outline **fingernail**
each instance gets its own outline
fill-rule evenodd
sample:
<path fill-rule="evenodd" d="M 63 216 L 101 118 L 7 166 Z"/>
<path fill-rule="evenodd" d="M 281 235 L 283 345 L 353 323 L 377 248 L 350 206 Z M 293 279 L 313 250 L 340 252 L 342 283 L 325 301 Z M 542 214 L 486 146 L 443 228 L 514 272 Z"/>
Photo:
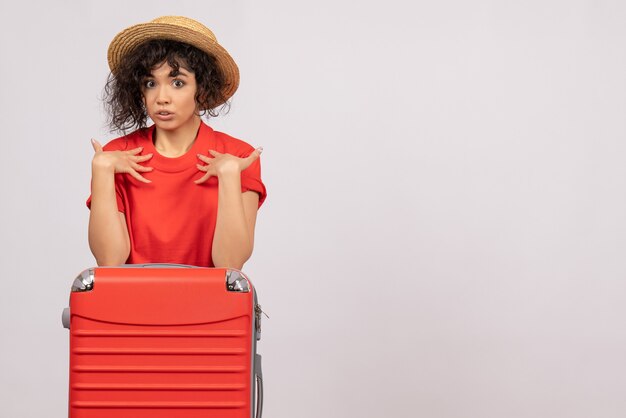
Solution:
<path fill-rule="evenodd" d="M 260 154 L 261 153 L 263 152 L 263 147 L 259 147 L 257 148 Z"/>

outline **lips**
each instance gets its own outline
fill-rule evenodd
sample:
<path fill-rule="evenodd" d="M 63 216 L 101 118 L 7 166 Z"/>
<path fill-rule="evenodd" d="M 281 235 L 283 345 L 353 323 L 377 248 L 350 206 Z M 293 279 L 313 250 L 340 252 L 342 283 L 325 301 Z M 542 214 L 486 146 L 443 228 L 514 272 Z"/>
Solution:
<path fill-rule="evenodd" d="M 159 111 L 154 114 L 157 119 L 164 120 L 168 120 L 172 118 L 174 114 L 168 111 Z"/>

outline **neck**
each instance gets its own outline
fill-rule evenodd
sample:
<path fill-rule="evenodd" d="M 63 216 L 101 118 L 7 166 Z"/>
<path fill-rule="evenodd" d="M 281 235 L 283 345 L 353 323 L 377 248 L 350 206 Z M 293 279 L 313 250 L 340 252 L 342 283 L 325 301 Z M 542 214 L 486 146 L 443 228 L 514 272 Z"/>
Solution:
<path fill-rule="evenodd" d="M 160 154 L 169 157 L 176 157 L 184 155 L 192 146 L 195 141 L 200 125 L 201 119 L 198 117 L 193 119 L 190 123 L 184 125 L 175 130 L 164 130 L 156 126 L 153 135 L 153 139 L 155 147 Z"/>

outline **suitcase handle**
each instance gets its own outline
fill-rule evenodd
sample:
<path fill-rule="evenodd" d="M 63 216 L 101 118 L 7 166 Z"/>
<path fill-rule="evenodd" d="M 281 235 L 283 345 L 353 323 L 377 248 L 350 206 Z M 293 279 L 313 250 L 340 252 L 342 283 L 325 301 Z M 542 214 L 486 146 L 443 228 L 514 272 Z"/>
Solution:
<path fill-rule="evenodd" d="M 255 353 L 255 371 L 257 387 L 256 396 L 256 413 L 255 418 L 262 418 L 263 400 L 263 381 L 261 359 L 261 355 Z"/>

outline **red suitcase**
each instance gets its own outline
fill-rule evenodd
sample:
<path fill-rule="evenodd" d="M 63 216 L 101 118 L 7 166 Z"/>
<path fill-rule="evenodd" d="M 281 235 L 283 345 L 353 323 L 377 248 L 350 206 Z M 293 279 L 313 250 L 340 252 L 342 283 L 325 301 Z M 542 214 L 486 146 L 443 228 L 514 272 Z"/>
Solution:
<path fill-rule="evenodd" d="M 241 271 L 230 269 L 148 264 L 93 268 L 84 271 L 74 281 L 70 298 L 70 306 L 63 311 L 63 323 L 70 333 L 69 418 L 189 418 L 200 417 L 241 418 L 262 417 L 262 386 L 261 357 L 256 352 L 256 343 L 260 336 L 260 308 L 253 285 Z"/>

